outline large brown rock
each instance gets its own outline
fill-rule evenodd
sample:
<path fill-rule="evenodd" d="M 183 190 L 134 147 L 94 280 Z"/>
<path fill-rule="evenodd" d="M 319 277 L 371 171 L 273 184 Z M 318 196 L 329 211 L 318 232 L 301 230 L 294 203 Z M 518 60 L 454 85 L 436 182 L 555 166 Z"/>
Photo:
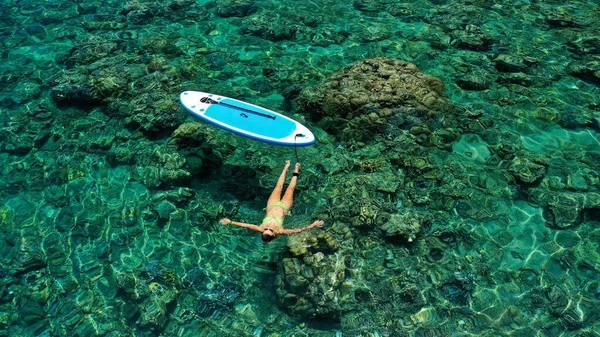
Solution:
<path fill-rule="evenodd" d="M 321 84 L 303 89 L 296 100 L 297 107 L 307 113 L 325 129 L 339 136 L 345 140 L 362 140 L 367 139 L 378 133 L 389 131 L 390 127 L 399 126 L 406 129 L 418 124 L 428 124 L 431 129 L 438 129 L 434 125 L 440 114 L 454 110 L 454 104 L 442 96 L 444 85 L 440 79 L 425 75 L 412 63 L 386 58 L 375 58 L 356 63 L 336 73 Z"/>

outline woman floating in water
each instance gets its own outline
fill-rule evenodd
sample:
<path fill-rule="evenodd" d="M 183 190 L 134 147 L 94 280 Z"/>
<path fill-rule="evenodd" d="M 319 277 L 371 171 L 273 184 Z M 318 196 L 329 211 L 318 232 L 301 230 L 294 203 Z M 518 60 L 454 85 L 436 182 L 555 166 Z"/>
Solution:
<path fill-rule="evenodd" d="M 288 187 L 285 192 L 282 199 L 280 198 L 284 183 L 287 171 L 290 165 L 290 161 L 288 159 L 277 183 L 268 200 L 266 210 L 266 215 L 260 226 L 232 221 L 226 218 L 219 221 L 224 225 L 232 224 L 238 226 L 261 232 L 263 241 L 269 242 L 280 235 L 286 235 L 295 234 L 316 227 L 322 227 L 324 222 L 322 220 L 318 220 L 306 227 L 299 229 L 283 229 L 283 221 L 291 208 L 293 203 L 293 195 L 299 173 L 300 163 L 296 163 L 294 172 Z"/>

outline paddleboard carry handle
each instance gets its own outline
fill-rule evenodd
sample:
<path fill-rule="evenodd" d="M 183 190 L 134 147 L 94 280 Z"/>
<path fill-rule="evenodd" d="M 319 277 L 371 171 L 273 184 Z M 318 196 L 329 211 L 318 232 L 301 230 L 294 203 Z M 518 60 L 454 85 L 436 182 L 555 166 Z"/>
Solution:
<path fill-rule="evenodd" d="M 274 116 L 267 114 L 251 110 L 233 105 L 215 100 L 212 99 L 208 97 L 203 97 L 199 99 L 201 103 L 214 104 L 219 104 L 231 108 L 254 114 L 257 115 L 267 118 L 275 120 L 277 116 Z M 242 115 L 243 117 L 247 117 L 248 116 L 243 116 L 243 113 Z"/>

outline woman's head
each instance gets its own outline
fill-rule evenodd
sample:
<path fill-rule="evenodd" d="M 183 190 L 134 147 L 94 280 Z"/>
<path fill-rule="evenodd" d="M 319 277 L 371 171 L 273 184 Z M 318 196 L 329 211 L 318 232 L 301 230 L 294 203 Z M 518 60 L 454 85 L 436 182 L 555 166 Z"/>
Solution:
<path fill-rule="evenodd" d="M 272 241 L 276 236 L 273 230 L 269 228 L 266 228 L 262 233 L 262 239 L 263 241 L 268 243 Z"/>

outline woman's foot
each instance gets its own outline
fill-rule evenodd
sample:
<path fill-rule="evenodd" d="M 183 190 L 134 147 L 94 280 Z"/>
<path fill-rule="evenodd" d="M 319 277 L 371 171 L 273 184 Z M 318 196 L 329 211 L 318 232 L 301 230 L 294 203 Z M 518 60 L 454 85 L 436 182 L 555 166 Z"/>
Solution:
<path fill-rule="evenodd" d="M 295 166 L 294 174 L 295 173 L 299 173 L 300 167 L 301 167 L 300 163 L 296 163 Z"/>
<path fill-rule="evenodd" d="M 290 165 L 290 160 L 287 160 L 285 163 L 284 171 L 287 171 Z"/>

